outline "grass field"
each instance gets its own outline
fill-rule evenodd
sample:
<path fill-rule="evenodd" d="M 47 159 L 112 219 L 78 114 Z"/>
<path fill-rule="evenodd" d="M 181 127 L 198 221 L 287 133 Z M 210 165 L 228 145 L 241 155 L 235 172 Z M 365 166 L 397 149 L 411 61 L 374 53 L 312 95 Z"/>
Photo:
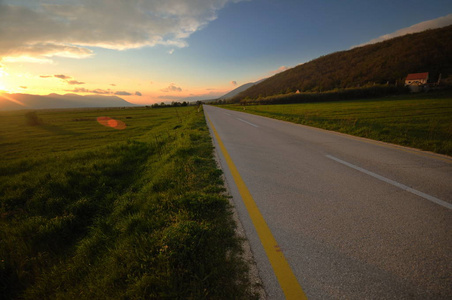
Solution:
<path fill-rule="evenodd" d="M 452 155 L 452 93 L 444 93 L 409 95 L 376 99 L 334 102 L 278 105 L 257 105 L 249 106 L 227 105 L 223 107 L 255 114 L 292 122 L 326 129 L 368 138 L 426 150 L 448 155 Z"/>
<path fill-rule="evenodd" d="M 31 125 L 24 112 L 0 112 L 0 260 L 0 293 L 4 298 L 37 299 L 107 299 L 216 298 L 246 299 L 253 298 L 246 264 L 241 256 L 241 240 L 236 236 L 228 199 L 223 194 L 223 185 L 212 155 L 213 148 L 203 114 L 192 107 L 187 108 L 38 111 L 36 116 L 37 124 Z M 97 117 L 109 117 L 124 123 L 126 129 L 119 130 L 97 123 Z"/>

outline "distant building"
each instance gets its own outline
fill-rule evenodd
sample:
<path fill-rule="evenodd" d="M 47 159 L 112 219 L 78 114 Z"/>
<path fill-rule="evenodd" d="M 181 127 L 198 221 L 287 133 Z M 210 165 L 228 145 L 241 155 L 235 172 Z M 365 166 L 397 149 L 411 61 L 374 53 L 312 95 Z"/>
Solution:
<path fill-rule="evenodd" d="M 424 89 L 427 85 L 429 75 L 428 71 L 423 73 L 416 73 L 408 74 L 405 80 L 405 86 L 409 86 L 410 90 L 413 92 L 418 92 Z"/>
<path fill-rule="evenodd" d="M 427 84 L 429 73 L 427 72 L 423 73 L 418 73 L 408 74 L 405 81 L 405 85 L 422 85 Z"/>

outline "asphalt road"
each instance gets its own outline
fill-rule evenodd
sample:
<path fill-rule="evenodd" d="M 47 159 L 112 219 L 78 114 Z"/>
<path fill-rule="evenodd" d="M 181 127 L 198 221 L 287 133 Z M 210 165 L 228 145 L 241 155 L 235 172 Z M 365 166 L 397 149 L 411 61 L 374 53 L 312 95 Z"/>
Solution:
<path fill-rule="evenodd" d="M 304 292 L 309 299 L 452 299 L 452 159 L 448 157 L 304 126 L 210 106 L 203 106 L 212 132 L 212 124 L 272 233 Z M 224 156 L 220 151 L 218 137 L 213 138 L 227 183 L 247 236 L 269 299 L 284 299 L 285 295 L 255 229 Z"/>

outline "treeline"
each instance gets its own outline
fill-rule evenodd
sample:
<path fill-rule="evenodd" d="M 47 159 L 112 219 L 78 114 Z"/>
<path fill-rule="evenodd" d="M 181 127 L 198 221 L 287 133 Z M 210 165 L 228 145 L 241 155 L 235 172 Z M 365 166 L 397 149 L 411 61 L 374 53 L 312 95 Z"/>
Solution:
<path fill-rule="evenodd" d="M 375 98 L 404 93 L 409 91 L 404 87 L 400 87 L 385 85 L 375 85 L 377 86 L 358 88 L 338 89 L 326 92 L 318 93 L 314 92 L 302 93 L 295 93 L 283 94 L 266 97 L 261 97 L 254 99 L 247 97 L 238 101 L 242 105 L 253 105 L 260 104 L 258 105 L 273 104 L 284 104 L 303 103 L 314 102 L 335 101 L 355 99 Z"/>
<path fill-rule="evenodd" d="M 150 106 L 146 106 L 146 108 L 157 108 L 174 107 L 184 107 L 189 105 L 189 103 L 185 101 L 181 103 L 182 102 L 174 102 L 174 101 L 169 104 L 167 104 L 163 102 L 159 103 L 155 103 Z"/>
<path fill-rule="evenodd" d="M 191 102 L 187 102 L 185 101 L 181 103 L 182 102 L 176 102 L 174 101 L 168 104 L 167 104 L 163 102 L 159 103 L 155 103 L 150 106 L 146 106 L 146 108 L 159 108 L 176 107 L 196 106 L 199 106 L 203 104 L 203 102 L 201 101 Z"/>
<path fill-rule="evenodd" d="M 452 74 L 452 25 L 443 28 L 407 35 L 378 43 L 355 48 L 347 51 L 338 52 L 321 57 L 278 74 L 264 81 L 249 88 L 232 99 L 233 102 L 238 102 L 246 98 L 255 100 L 277 95 L 282 95 L 295 93 L 321 93 L 334 90 L 341 90 L 378 85 L 391 85 L 397 87 L 403 86 L 407 73 L 430 72 L 430 80 L 437 80 L 440 74 L 443 80 Z M 313 97 L 313 95 L 303 96 L 296 94 L 287 98 Z"/>

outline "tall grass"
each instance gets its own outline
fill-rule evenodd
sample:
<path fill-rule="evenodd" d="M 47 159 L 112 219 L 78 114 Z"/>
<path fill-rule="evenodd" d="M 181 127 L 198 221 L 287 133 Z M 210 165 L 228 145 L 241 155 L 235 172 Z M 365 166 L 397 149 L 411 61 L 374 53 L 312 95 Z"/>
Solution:
<path fill-rule="evenodd" d="M 452 98 L 450 91 L 428 94 L 406 95 L 364 100 L 354 100 L 319 103 L 312 103 L 277 105 L 253 105 L 242 107 L 235 105 L 227 105 L 223 107 L 260 115 L 301 124 L 345 133 L 368 138 L 431 151 L 448 155 L 452 155 Z"/>
<path fill-rule="evenodd" d="M 154 110 L 138 109 L 102 111 L 37 112 L 42 124 L 29 127 L 21 112 L 2 113 L 1 122 L 0 148 L 3 155 L 0 162 L 0 198 L 1 202 L 0 237 L 0 293 L 6 298 L 37 299 L 60 298 L 94 299 L 229 298 L 252 298 L 246 263 L 241 256 L 241 241 L 236 235 L 227 197 L 223 195 L 223 187 L 220 175 L 212 156 L 212 145 L 203 116 L 190 107 L 178 109 L 178 113 L 171 109 Z M 123 130 L 117 130 L 97 124 L 96 117 L 105 115 L 123 121 L 128 126 Z"/>

